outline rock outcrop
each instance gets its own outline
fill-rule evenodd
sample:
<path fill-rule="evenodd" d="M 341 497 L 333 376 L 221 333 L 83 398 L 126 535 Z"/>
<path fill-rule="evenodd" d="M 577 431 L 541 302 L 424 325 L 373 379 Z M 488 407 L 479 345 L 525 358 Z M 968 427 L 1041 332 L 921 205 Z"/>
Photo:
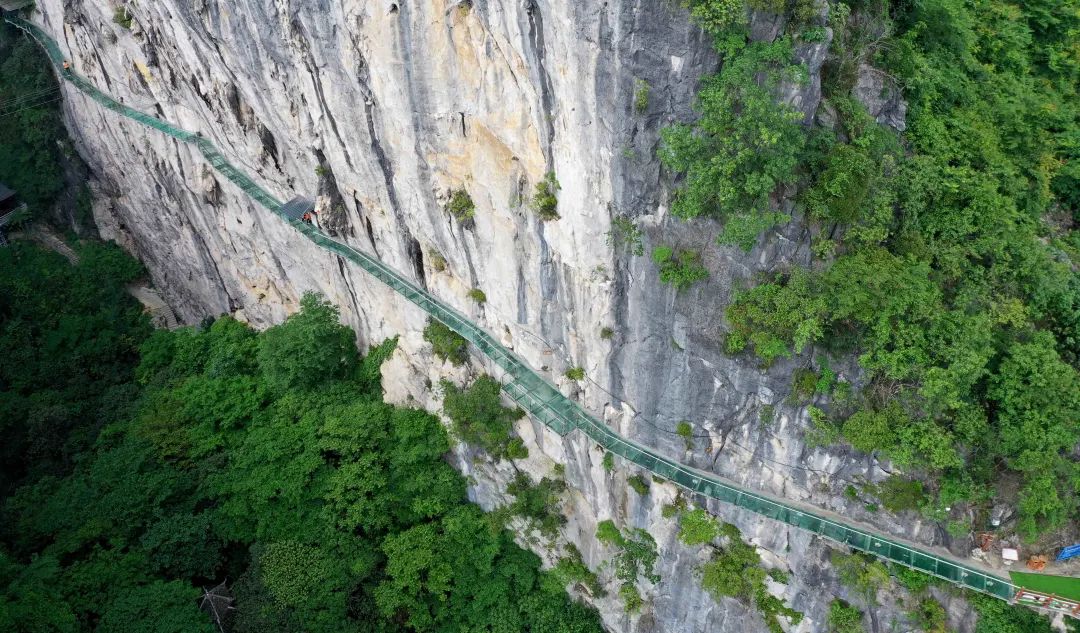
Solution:
<path fill-rule="evenodd" d="M 879 123 L 893 128 L 898 131 L 904 131 L 906 127 L 906 113 L 907 107 L 900 90 L 893 79 L 880 70 L 866 64 L 860 64 L 858 68 L 857 82 L 853 92 L 858 99 L 866 106 L 869 113 Z"/>
<path fill-rule="evenodd" d="M 806 448 L 806 409 L 788 403 L 792 371 L 808 359 L 782 360 L 765 372 L 751 359 L 723 355 L 723 307 L 754 272 L 809 262 L 809 230 L 799 219 L 764 237 L 750 254 L 714 245 L 719 228 L 704 220 L 688 225 L 668 218 L 663 174 L 655 155 L 660 127 L 689 117 L 698 78 L 719 65 L 708 39 L 675 3 L 664 0 L 318 0 L 162 0 L 130 6 L 131 29 L 113 23 L 114 5 L 104 0 L 39 0 L 37 19 L 62 43 L 79 71 L 126 103 L 201 133 L 277 196 L 318 195 L 324 229 L 382 258 L 473 318 L 627 436 L 744 484 L 817 504 L 927 543 L 942 538 L 930 524 L 870 512 L 841 494 L 846 484 L 886 475 L 873 460 L 841 451 Z M 216 175 L 191 148 L 109 112 L 67 87 L 66 117 L 73 136 L 95 175 L 95 216 L 104 234 L 119 241 L 141 258 L 183 321 L 236 310 L 257 327 L 274 324 L 296 309 L 303 291 L 320 291 L 337 305 L 365 344 L 402 333 L 402 341 L 383 378 L 389 398 L 438 409 L 438 396 L 429 386 L 453 371 L 434 360 L 421 338 L 426 316 L 357 269 L 313 245 Z M 676 493 L 670 484 L 655 483 L 646 497 L 628 489 L 626 464 L 609 473 L 583 437 L 560 438 L 532 422 L 520 423 L 531 457 L 519 466 L 539 477 L 563 463 L 569 485 L 564 511 L 570 520 L 559 543 L 574 542 L 594 571 L 611 555 L 593 536 L 599 520 L 649 529 L 659 543 L 661 583 L 642 585 L 647 607 L 633 618 L 624 614 L 617 596 L 589 597 L 612 631 L 768 631 L 755 609 L 730 598 L 716 602 L 702 590 L 694 572 L 702 553 L 677 543 L 674 523 L 659 511 Z M 794 631 L 823 631 L 829 596 L 846 595 L 828 564 L 829 546 L 809 534 L 718 504 L 711 508 L 767 553 L 766 563 L 791 572 L 791 583 L 773 588 L 806 617 Z M 649 243 L 701 248 L 712 279 L 681 294 L 660 283 L 651 261 L 605 239 L 614 216 L 635 218 Z M 455 462 L 476 481 L 470 493 L 486 508 L 502 503 L 510 468 L 477 459 L 462 446 Z M 551 171 L 560 182 L 558 220 L 543 222 L 529 204 L 535 185 Z M 812 119 L 820 98 L 818 77 L 784 95 Z M 466 189 L 476 208 L 465 223 L 445 210 L 452 191 Z M 819 42 L 799 50 L 800 58 L 819 69 L 826 49 Z M 674 428 L 686 419 L 698 435 L 690 450 Z M 587 375 L 580 383 L 563 378 L 565 368 L 581 366 Z M 901 607 L 883 607 L 878 618 L 900 618 Z M 647 108 L 634 103 L 642 85 L 649 86 Z M 476 287 L 487 296 L 481 305 L 467 296 Z M 523 535 L 521 540 L 552 560 L 549 552 Z M 854 378 L 852 365 L 833 368 Z"/>

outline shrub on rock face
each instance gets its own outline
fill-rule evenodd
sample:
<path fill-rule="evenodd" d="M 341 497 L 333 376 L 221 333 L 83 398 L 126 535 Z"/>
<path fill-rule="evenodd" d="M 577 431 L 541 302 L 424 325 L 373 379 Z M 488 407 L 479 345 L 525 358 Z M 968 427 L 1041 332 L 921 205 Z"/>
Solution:
<path fill-rule="evenodd" d="M 431 319 L 423 333 L 424 340 L 432 344 L 434 354 L 443 360 L 451 362 L 454 366 L 461 366 L 467 359 L 467 341 L 462 337 L 441 322 Z"/>
<path fill-rule="evenodd" d="M 540 218 L 545 221 L 558 220 L 560 216 L 557 211 L 558 201 L 556 193 L 561 187 L 553 172 L 548 172 L 542 180 L 536 184 L 535 191 L 532 202 L 532 206 Z"/>
<path fill-rule="evenodd" d="M 647 494 L 649 490 L 649 486 L 647 481 L 641 474 L 632 476 L 628 480 L 628 484 L 638 495 L 643 496 Z"/>
<path fill-rule="evenodd" d="M 120 6 L 114 10 L 113 22 L 126 29 L 131 29 L 133 18 L 128 11 L 126 7 Z"/>
<path fill-rule="evenodd" d="M 783 617 L 795 626 L 803 619 L 803 614 L 785 605 L 783 601 L 768 592 L 765 581 L 770 574 L 761 565 L 761 560 L 754 546 L 744 541 L 739 530 L 732 524 L 719 524 L 719 533 L 727 539 L 724 546 L 714 551 L 712 559 L 700 567 L 702 587 L 718 600 L 724 597 L 733 597 L 745 603 L 754 604 L 761 613 L 772 631 L 784 630 L 778 622 Z"/>
<path fill-rule="evenodd" d="M 892 475 L 876 487 L 877 495 L 880 499 L 883 506 L 892 512 L 896 513 L 908 510 L 916 510 L 925 504 L 927 497 L 922 483 L 916 480 L 909 479 L 895 475 Z"/>
<path fill-rule="evenodd" d="M 640 256 L 644 253 L 643 232 L 631 218 L 622 215 L 611 218 L 611 228 L 606 235 L 606 243 L 613 248 L 624 244 L 634 256 Z"/>
<path fill-rule="evenodd" d="M 683 513 L 680 520 L 679 540 L 685 544 L 691 546 L 710 543 L 721 534 L 721 524 L 700 507 L 688 512 Z"/>
<path fill-rule="evenodd" d="M 511 439 L 506 448 L 505 457 L 511 460 L 515 460 L 526 459 L 528 456 L 528 450 L 521 438 L 516 437 Z"/>
<path fill-rule="evenodd" d="M 676 427 L 676 434 L 684 439 L 688 451 L 693 447 L 693 431 L 692 426 L 689 421 L 683 420 L 678 423 Z"/>
<path fill-rule="evenodd" d="M 835 633 L 863 633 L 862 620 L 862 612 L 856 608 L 840 600 L 833 600 L 830 604 L 829 608 L 828 619 L 829 630 Z"/>
<path fill-rule="evenodd" d="M 742 0 L 683 0 L 683 4 L 688 7 L 694 20 L 710 33 L 717 34 L 724 32 L 746 21 L 746 9 Z"/>
<path fill-rule="evenodd" d="M 639 114 L 643 114 L 647 112 L 650 100 L 650 87 L 648 82 L 644 80 L 638 79 L 635 82 L 634 107 L 635 111 Z"/>
<path fill-rule="evenodd" d="M 444 272 L 448 269 L 448 264 L 444 256 L 437 250 L 433 249 L 429 249 L 428 253 L 428 257 L 432 267 L 437 272 Z"/>
<path fill-rule="evenodd" d="M 930 597 L 927 597 L 920 601 L 916 609 L 911 614 L 918 623 L 920 628 L 928 633 L 946 633 L 947 618 L 945 609 L 938 601 Z"/>
<path fill-rule="evenodd" d="M 659 277 L 663 283 L 674 286 L 677 290 L 681 291 L 708 277 L 708 272 L 700 262 L 700 256 L 697 252 L 690 250 L 682 250 L 676 251 L 670 246 L 659 246 L 653 250 L 652 259 L 659 267 Z"/>
<path fill-rule="evenodd" d="M 868 453 L 878 450 L 887 452 L 895 446 L 898 440 L 894 428 L 901 428 L 909 422 L 898 404 L 891 402 L 886 409 L 881 411 L 867 410 L 858 411 L 843 422 L 841 429 L 842 434 L 856 449 Z"/>
<path fill-rule="evenodd" d="M 640 576 L 656 584 L 660 581 L 659 575 L 655 573 L 654 566 L 658 557 L 655 539 L 645 530 L 638 528 L 620 530 L 610 519 L 598 523 L 596 534 L 597 540 L 606 545 L 616 548 L 617 552 L 613 559 L 616 578 L 622 582 L 619 593 L 624 602 L 625 611 L 632 613 L 639 610 L 643 603 L 635 585 Z"/>
<path fill-rule="evenodd" d="M 515 497 L 514 502 L 504 507 L 509 515 L 523 518 L 542 533 L 550 537 L 555 536 L 560 528 L 566 524 L 567 520 L 560 511 L 561 495 L 568 489 L 564 480 L 543 477 L 539 482 L 534 483 L 528 475 L 520 471 L 507 487 L 507 493 Z"/>
<path fill-rule="evenodd" d="M 464 223 L 473 219 L 475 212 L 475 205 L 471 197 L 463 187 L 452 192 L 451 198 L 447 207 L 447 211 L 460 222 Z"/>

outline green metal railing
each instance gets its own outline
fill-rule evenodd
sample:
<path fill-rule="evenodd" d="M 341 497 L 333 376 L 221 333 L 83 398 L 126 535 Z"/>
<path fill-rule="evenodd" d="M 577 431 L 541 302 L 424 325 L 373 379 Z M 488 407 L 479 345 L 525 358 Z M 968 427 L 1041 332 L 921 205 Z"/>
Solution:
<path fill-rule="evenodd" d="M 742 488 L 720 476 L 691 468 L 621 436 L 561 393 L 483 329 L 375 257 L 325 235 L 313 226 L 287 218 L 282 212 L 282 203 L 234 166 L 207 139 L 119 103 L 70 70 L 63 69 L 64 57 L 56 42 L 36 25 L 8 14 L 5 20 L 32 35 L 45 49 L 63 77 L 88 96 L 110 110 L 151 127 L 181 141 L 194 144 L 213 167 L 267 209 L 279 215 L 317 245 L 356 264 L 402 296 L 465 338 L 504 372 L 503 391 L 534 418 L 562 436 L 579 429 L 600 446 L 649 471 L 691 491 L 819 535 L 898 564 L 908 566 L 966 588 L 1011 601 L 1019 587 L 1002 577 L 895 539 L 887 538 L 846 521 L 827 516 L 826 512 Z"/>

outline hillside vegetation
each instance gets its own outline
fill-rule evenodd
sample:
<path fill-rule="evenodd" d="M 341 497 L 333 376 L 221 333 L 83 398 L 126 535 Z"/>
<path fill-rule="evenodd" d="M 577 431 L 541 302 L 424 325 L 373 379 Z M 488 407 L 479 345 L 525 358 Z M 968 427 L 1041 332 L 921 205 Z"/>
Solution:
<path fill-rule="evenodd" d="M 59 147 L 71 148 L 55 102 L 59 97 L 55 77 L 36 44 L 5 23 L 0 24 L 0 106 L 0 170 L 0 181 L 15 189 L 34 211 L 44 210 L 63 187 L 59 164 Z"/>
<path fill-rule="evenodd" d="M 815 263 L 810 270 L 792 269 L 753 279 L 727 307 L 727 352 L 754 354 L 763 365 L 802 352 L 826 371 L 829 355 L 857 354 L 866 385 L 853 396 L 814 412 L 815 436 L 883 454 L 905 469 L 929 475 L 934 488 L 921 507 L 936 516 L 967 501 L 984 511 L 992 498 L 1016 504 L 1021 534 L 1032 540 L 1076 518 L 1080 473 L 1073 451 L 1080 440 L 1080 232 L 1080 93 L 1080 6 L 1073 0 L 1039 0 L 1014 4 L 998 0 L 856 0 L 830 3 L 826 19 L 809 0 L 750 0 L 751 9 L 787 15 L 786 31 L 773 43 L 749 42 L 741 1 L 687 0 L 693 15 L 715 38 L 724 62 L 719 74 L 704 80 L 698 99 L 699 121 L 666 129 L 660 158 L 679 178 L 671 211 L 686 219 L 708 215 L 725 221 L 719 244 L 751 249 L 764 231 L 791 218 L 777 210 L 782 191 L 813 227 Z M 826 39 L 826 24 L 834 32 L 823 74 L 824 107 L 836 112 L 836 125 L 803 125 L 799 114 L 775 101 L 780 81 L 797 81 L 805 69 L 794 62 L 793 48 Z M 900 134 L 875 122 L 853 95 L 860 64 L 871 64 L 900 88 L 908 104 L 906 131 Z"/>
<path fill-rule="evenodd" d="M 515 545 L 502 523 L 466 501 L 466 481 L 443 459 L 451 444 L 439 419 L 423 411 L 383 404 L 378 369 L 395 345 L 393 339 L 359 357 L 353 332 L 339 323 L 337 309 L 313 296 L 305 296 L 300 313 L 261 334 L 228 317 L 202 328 L 154 331 L 122 287 L 141 268 L 114 247 L 89 246 L 74 269 L 60 257 L 19 243 L 0 251 L 0 335 L 9 360 L 0 366 L 0 401 L 5 436 L 0 551 L 0 631 L 190 632 L 216 630 L 196 605 L 202 589 L 224 581 L 236 600 L 229 628 L 232 632 L 548 631 L 600 632 L 597 615 L 566 597 L 564 581 L 539 571 L 539 558 Z"/>

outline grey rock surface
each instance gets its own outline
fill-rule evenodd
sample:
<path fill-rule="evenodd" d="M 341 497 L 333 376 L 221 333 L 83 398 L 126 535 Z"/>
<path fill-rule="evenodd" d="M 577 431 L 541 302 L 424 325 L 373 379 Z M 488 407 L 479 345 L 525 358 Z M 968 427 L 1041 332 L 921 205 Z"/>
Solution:
<path fill-rule="evenodd" d="M 405 272 L 487 329 L 625 435 L 747 485 L 826 507 L 921 542 L 939 543 L 944 535 L 917 517 L 871 513 L 841 494 L 847 483 L 880 480 L 888 474 L 871 456 L 805 446 L 806 405 L 790 405 L 791 373 L 809 358 L 784 359 L 765 371 L 749 358 L 723 355 L 723 307 L 754 273 L 809 263 L 809 228 L 799 219 L 762 237 L 751 253 L 714 246 L 719 226 L 705 219 L 688 225 L 668 217 L 668 177 L 654 158 L 661 126 L 690 119 L 697 80 L 719 66 L 708 39 L 675 3 L 664 0 L 472 0 L 286 0 L 158 0 L 131 6 L 134 22 L 129 31 L 112 22 L 113 5 L 105 0 L 39 0 L 37 19 L 61 42 L 77 70 L 124 102 L 203 134 L 280 199 L 317 194 L 324 228 Z M 363 346 L 402 333 L 400 348 L 383 372 L 388 398 L 438 409 L 439 401 L 425 383 L 456 372 L 432 358 L 420 335 L 427 317 L 363 272 L 315 246 L 214 173 L 190 147 L 128 121 L 65 87 L 67 124 L 94 175 L 95 216 L 102 231 L 139 256 L 181 320 L 193 324 L 206 314 L 235 313 L 257 327 L 270 326 L 297 309 L 303 291 L 319 291 L 336 303 Z M 521 466 L 538 477 L 562 462 L 569 484 L 561 543 L 574 543 L 594 570 L 611 555 L 594 537 L 596 523 L 606 518 L 651 531 L 660 545 L 660 584 L 641 586 L 648 605 L 637 617 L 625 616 L 617 597 L 591 598 L 611 631 L 768 631 L 759 614 L 735 600 L 716 601 L 701 590 L 694 570 L 703 553 L 676 543 L 674 522 L 661 517 L 659 508 L 676 494 L 669 484 L 656 484 L 646 498 L 627 488 L 628 465 L 606 473 L 599 453 L 578 435 L 562 439 L 532 422 L 519 424 L 532 456 Z M 793 572 L 782 596 L 807 617 L 791 631 L 822 631 L 830 597 L 845 595 L 827 561 L 830 546 L 810 535 L 717 503 L 709 508 L 735 525 L 773 561 Z M 604 239 L 616 215 L 632 216 L 644 230 L 647 249 L 661 242 L 702 249 L 711 280 L 680 294 L 660 283 L 652 262 Z M 509 467 L 476 460 L 461 446 L 456 465 L 474 478 L 473 499 L 488 508 L 503 502 Z M 527 201 L 546 172 L 555 172 L 561 185 L 557 221 L 540 222 Z M 789 86 L 783 97 L 813 118 L 821 95 L 816 70 L 807 83 Z M 444 210 L 452 190 L 465 187 L 477 207 L 470 228 Z M 691 421 L 698 436 L 689 451 L 673 430 L 681 420 Z M 820 69 L 823 43 L 800 47 L 799 58 Z M 633 102 L 638 80 L 650 85 L 649 107 L 636 113 Z M 570 366 L 584 367 L 588 378 L 575 385 L 561 375 Z M 877 617 L 902 620 L 903 607 L 882 607 Z M 466 297 L 471 288 L 482 288 L 488 300 L 480 306 Z M 853 364 L 835 364 L 842 377 L 859 380 Z M 552 562 L 548 549 L 521 534 L 522 541 Z M 759 422 L 765 405 L 776 408 L 771 425 Z M 755 18 L 763 33 L 783 28 Z M 603 326 L 616 331 L 610 341 L 599 336 Z"/>
<path fill-rule="evenodd" d="M 867 64 L 860 64 L 858 70 L 857 81 L 852 94 L 866 106 L 868 112 L 879 123 L 893 128 L 898 131 L 904 131 L 906 127 L 906 117 L 907 105 L 900 90 L 893 79 L 883 71 Z"/>

